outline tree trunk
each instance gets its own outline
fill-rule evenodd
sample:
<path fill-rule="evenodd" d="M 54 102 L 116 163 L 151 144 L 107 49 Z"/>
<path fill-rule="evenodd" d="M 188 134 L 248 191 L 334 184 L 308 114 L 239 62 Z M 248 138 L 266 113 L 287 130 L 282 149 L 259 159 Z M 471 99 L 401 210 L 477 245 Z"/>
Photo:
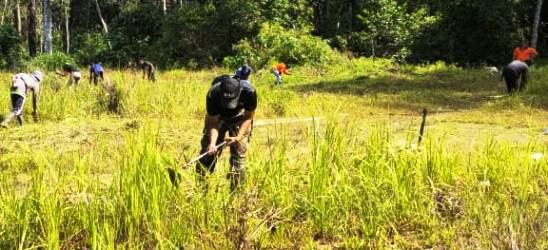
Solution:
<path fill-rule="evenodd" d="M 28 13 L 28 43 L 29 53 L 31 57 L 35 57 L 37 53 L 37 46 L 36 25 L 36 16 L 35 7 L 36 5 L 35 0 L 29 0 L 27 7 Z"/>
<path fill-rule="evenodd" d="M 65 5 L 64 8 L 64 15 L 65 33 L 65 47 L 67 55 L 69 52 L 70 54 L 70 29 L 69 22 L 70 16 L 69 12 L 70 4 L 70 0 L 63 0 Z"/>
<path fill-rule="evenodd" d="M 98 16 L 99 19 L 103 28 L 104 33 L 108 36 L 108 28 L 107 24 L 103 18 L 102 15 L 101 10 L 99 5 L 98 0 L 95 0 L 95 6 Z M 111 47 L 111 45 L 109 40 L 107 38 L 107 42 L 110 49 Z"/>
<path fill-rule="evenodd" d="M 351 33 L 352 35 L 353 29 L 353 17 L 354 19 L 353 14 L 354 16 L 353 11 L 353 3 L 354 5 L 353 1 L 350 1 L 348 8 L 349 6 L 348 24 L 349 30 L 348 30 L 350 35 Z"/>
<path fill-rule="evenodd" d="M 167 0 L 162 0 L 163 7 L 163 11 L 164 15 L 167 15 Z"/>
<path fill-rule="evenodd" d="M 2 11 L 2 15 L 0 21 L 0 25 L 3 25 L 4 23 L 6 12 L 8 5 L 8 0 L 4 0 L 4 6 Z"/>
<path fill-rule="evenodd" d="M 42 23 L 43 37 L 43 52 L 49 54 L 51 54 L 53 49 L 52 46 L 53 37 L 52 36 L 52 19 L 51 14 L 50 1 L 48 0 L 42 0 L 42 12 L 43 18 Z"/>
<path fill-rule="evenodd" d="M 19 37 L 22 37 L 22 30 L 21 17 L 20 4 L 20 0 L 17 0 L 15 5 L 14 12 L 15 23 L 15 27 L 18 33 Z"/>
<path fill-rule="evenodd" d="M 543 0 L 537 0 L 536 12 L 535 13 L 533 25 L 531 43 L 531 47 L 535 48 L 537 47 L 538 39 L 538 31 L 540 20 L 541 13 L 543 2 Z"/>

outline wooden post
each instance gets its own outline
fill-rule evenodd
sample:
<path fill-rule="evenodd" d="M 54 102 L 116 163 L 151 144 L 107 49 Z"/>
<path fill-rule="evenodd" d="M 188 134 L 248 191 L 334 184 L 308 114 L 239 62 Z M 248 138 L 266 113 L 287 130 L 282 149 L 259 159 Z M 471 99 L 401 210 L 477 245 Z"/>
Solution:
<path fill-rule="evenodd" d="M 418 141 L 417 146 L 420 146 L 420 144 L 422 140 L 424 133 L 425 124 L 426 122 L 427 110 L 425 107 L 422 112 L 422 120 L 419 133 L 419 137 Z"/>

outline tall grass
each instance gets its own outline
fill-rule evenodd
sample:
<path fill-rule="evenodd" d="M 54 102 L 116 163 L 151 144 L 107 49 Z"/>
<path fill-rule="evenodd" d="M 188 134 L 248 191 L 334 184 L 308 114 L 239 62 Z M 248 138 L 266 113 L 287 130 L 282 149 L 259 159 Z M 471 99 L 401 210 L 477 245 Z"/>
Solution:
<path fill-rule="evenodd" d="M 82 85 L 68 88 L 59 80 L 52 78 L 45 82 L 41 100 L 41 122 L 0 132 L 0 249 L 46 248 L 51 249 L 179 249 L 270 249 L 329 248 L 370 249 L 395 248 L 477 249 L 496 248 L 544 249 L 548 247 L 548 162 L 545 158 L 533 159 L 533 153 L 548 153 L 547 145 L 531 137 L 527 144 L 500 141 L 492 137 L 464 151 L 453 146 L 443 134 L 428 132 L 422 145 L 414 145 L 417 138 L 414 126 L 402 131 L 383 120 L 366 122 L 370 117 L 358 108 L 371 100 L 342 93 L 302 93 L 291 86 L 314 84 L 319 77 L 311 68 L 295 69 L 302 77 L 310 73 L 310 78 L 290 79 L 282 88 L 270 88 L 268 73 L 259 72 L 256 79 L 260 99 L 259 118 L 314 115 L 317 119 L 310 122 L 256 127 L 248 157 L 248 179 L 239 193 L 229 194 L 229 181 L 225 178 L 228 167 L 228 156 L 223 156 L 215 173 L 207 178 L 207 185 L 198 181 L 192 170 L 180 170 L 182 180 L 178 189 L 171 185 L 167 170 L 193 155 L 197 150 L 203 119 L 205 93 L 211 78 L 220 72 L 161 72 L 158 83 L 151 83 L 135 78 L 128 72 L 111 72 L 109 82 L 122 95 L 116 96 L 101 87 Z M 373 71 L 374 63 L 363 61 L 328 79 L 342 79 L 368 72 L 358 68 L 367 65 Z M 113 113 L 108 104 L 113 98 L 120 102 L 122 108 Z M 7 106 L 6 95 L 2 94 L 0 105 Z M 390 73 L 376 69 L 378 75 Z"/>
<path fill-rule="evenodd" d="M 309 142 L 292 142 L 284 129 L 273 132 L 271 145 L 252 149 L 249 159 L 250 177 L 242 192 L 231 196 L 223 172 L 209 178 L 209 188 L 205 190 L 195 183 L 191 172 L 183 173 L 184 184 L 177 189 L 171 186 L 166 170 L 168 156 L 163 153 L 158 142 L 157 128 L 147 127 L 125 137 L 123 145 L 112 147 L 104 145 L 90 151 L 83 157 L 78 152 L 56 157 L 54 152 L 36 152 L 29 161 L 11 160 L 9 169 L 31 164 L 28 183 L 21 184 L 4 174 L 0 192 L 1 248 L 40 246 L 50 248 L 90 247 L 95 248 L 229 248 L 245 246 L 262 248 L 279 247 L 298 247 L 327 245 L 352 248 L 380 248 L 388 246 L 407 248 L 421 247 L 478 248 L 507 248 L 514 244 L 526 248 L 546 246 L 547 213 L 546 186 L 548 166 L 546 160 L 531 160 L 532 152 L 547 152 L 545 145 L 530 145 L 524 148 L 494 142 L 465 156 L 444 148 L 444 143 L 429 137 L 429 143 L 416 149 L 397 143 L 389 129 L 371 126 L 366 137 L 354 137 L 358 124 L 338 125 L 330 122 L 325 128 L 303 127 Z M 107 180 L 95 169 L 109 167 L 111 177 Z M 304 143 L 309 152 L 294 152 L 293 148 Z M 102 151 L 102 147 L 110 147 L 109 151 Z M 120 155 L 109 159 L 108 154 Z"/>

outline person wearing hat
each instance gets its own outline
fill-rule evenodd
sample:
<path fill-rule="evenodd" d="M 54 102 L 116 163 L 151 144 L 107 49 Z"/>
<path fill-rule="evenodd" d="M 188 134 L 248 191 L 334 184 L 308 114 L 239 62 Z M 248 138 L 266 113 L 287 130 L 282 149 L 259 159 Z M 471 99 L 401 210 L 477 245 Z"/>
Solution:
<path fill-rule="evenodd" d="M 247 81 L 249 81 L 249 77 L 253 70 L 249 65 L 244 65 L 236 70 L 234 77 L 240 80 Z"/>
<path fill-rule="evenodd" d="M 26 97 L 29 91 L 33 92 L 32 93 L 33 107 L 33 111 L 32 115 L 36 120 L 38 104 L 39 85 L 43 78 L 41 71 L 35 71 L 30 74 L 24 73 L 17 74 L 12 77 L 12 82 L 10 94 L 11 99 L 12 109 L 8 116 L 4 119 L 0 125 L 5 128 L 8 127 L 8 123 L 16 116 L 20 125 L 23 125 L 23 109 Z"/>
<path fill-rule="evenodd" d="M 231 191 L 234 191 L 245 177 L 245 159 L 247 147 L 245 138 L 248 137 L 251 131 L 252 123 L 257 105 L 257 96 L 255 88 L 247 81 L 237 79 L 233 77 L 224 77 L 219 79 L 213 85 L 208 92 L 206 100 L 206 109 L 207 113 L 204 132 L 201 142 L 201 153 L 208 153 L 208 155 L 200 160 L 197 166 L 197 171 L 203 178 L 207 172 L 213 172 L 218 158 L 222 152 L 222 148 L 218 149 L 215 147 L 225 141 L 230 148 L 230 170 L 227 176 L 231 183 Z"/>
<path fill-rule="evenodd" d="M 69 78 L 68 85 L 72 85 L 73 81 L 76 85 L 79 85 L 79 82 L 81 78 L 82 77 L 79 69 L 75 66 L 71 64 L 65 63 L 62 68 L 62 71 L 56 71 L 55 73 L 60 76 L 64 76 L 62 77 L 69 75 Z"/>

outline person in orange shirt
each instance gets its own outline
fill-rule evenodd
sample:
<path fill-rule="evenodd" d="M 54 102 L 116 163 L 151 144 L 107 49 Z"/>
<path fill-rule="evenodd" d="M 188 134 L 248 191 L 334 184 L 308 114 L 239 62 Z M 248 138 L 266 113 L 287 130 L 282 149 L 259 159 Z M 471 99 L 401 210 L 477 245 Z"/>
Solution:
<path fill-rule="evenodd" d="M 514 53 L 513 59 L 515 60 L 519 60 L 523 62 L 525 62 L 529 65 L 533 64 L 532 63 L 532 59 L 534 59 L 538 54 L 537 50 L 535 48 L 531 48 L 527 42 L 522 42 L 520 47 L 515 48 Z"/>
<path fill-rule="evenodd" d="M 288 71 L 288 70 L 285 64 L 281 63 L 277 63 L 279 64 L 274 65 L 272 69 L 271 70 L 272 73 L 275 77 L 276 78 L 275 83 L 276 85 L 280 85 L 282 82 L 283 81 L 282 76 L 283 74 L 290 75 L 291 75 Z"/>

